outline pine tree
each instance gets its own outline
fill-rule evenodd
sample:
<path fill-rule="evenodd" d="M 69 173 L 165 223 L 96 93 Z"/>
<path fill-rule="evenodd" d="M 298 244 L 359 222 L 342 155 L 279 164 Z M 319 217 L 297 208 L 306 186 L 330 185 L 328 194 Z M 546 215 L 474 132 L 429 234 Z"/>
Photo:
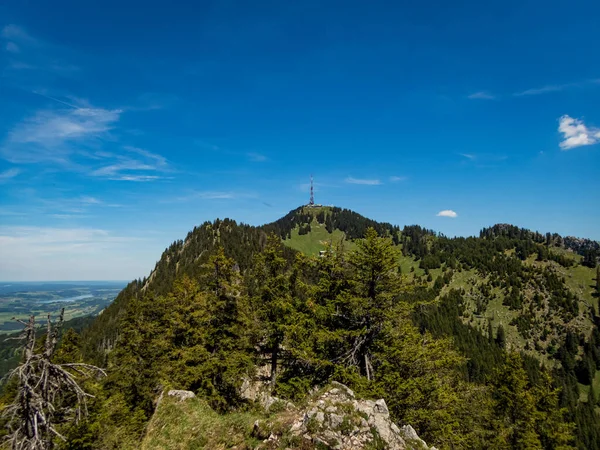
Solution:
<path fill-rule="evenodd" d="M 267 240 L 266 246 L 256 259 L 255 283 L 257 283 L 256 306 L 263 330 L 271 360 L 271 371 L 270 379 L 271 387 L 274 388 L 276 381 L 281 345 L 285 337 L 286 326 L 291 319 L 293 310 L 289 279 L 285 260 L 283 256 L 282 243 L 276 235 L 270 235 Z"/>
<path fill-rule="evenodd" d="M 543 448 L 561 450 L 573 449 L 575 425 L 567 420 L 568 410 L 565 408 L 561 408 L 559 404 L 559 396 L 560 390 L 553 386 L 552 379 L 545 370 L 542 374 L 540 382 L 533 389 L 533 394 L 535 398 L 537 411 L 535 428 L 540 438 Z"/>
<path fill-rule="evenodd" d="M 500 324 L 497 329 L 496 335 L 496 339 L 495 341 L 497 345 L 501 348 L 505 348 L 506 346 L 506 338 L 504 328 L 502 324 Z"/>
<path fill-rule="evenodd" d="M 372 353 L 374 344 L 382 330 L 384 322 L 394 307 L 400 291 L 400 278 L 397 271 L 398 259 L 398 253 L 390 238 L 380 238 L 372 227 L 366 230 L 366 238 L 356 241 L 357 249 L 350 254 L 350 263 L 353 269 L 352 278 L 352 288 L 338 297 L 339 307 L 339 313 L 343 319 L 347 341 L 349 345 L 341 359 L 343 363 L 359 368 L 361 374 L 369 380 L 373 377 Z"/>
<path fill-rule="evenodd" d="M 505 363 L 492 380 L 493 389 L 494 411 L 496 418 L 497 443 L 493 448 L 501 448 L 523 450 L 541 449 L 542 445 L 535 429 L 537 416 L 536 401 L 529 385 L 526 373 L 522 366 L 522 361 L 520 355 L 514 351 L 506 355 Z"/>

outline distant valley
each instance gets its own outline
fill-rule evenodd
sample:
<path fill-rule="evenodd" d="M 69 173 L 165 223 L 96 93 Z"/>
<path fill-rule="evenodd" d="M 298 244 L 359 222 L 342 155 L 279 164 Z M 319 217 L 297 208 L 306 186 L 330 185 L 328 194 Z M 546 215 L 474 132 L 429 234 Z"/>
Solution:
<path fill-rule="evenodd" d="M 43 322 L 48 314 L 55 315 L 59 313 L 61 308 L 65 308 L 65 320 L 97 314 L 114 300 L 116 296 L 126 284 L 126 282 L 112 281 L 65 281 L 63 282 L 4 282 L 0 284 L 0 333 L 11 333 L 23 327 L 12 318 L 26 319 L 30 315 L 36 316 L 37 320 Z"/>

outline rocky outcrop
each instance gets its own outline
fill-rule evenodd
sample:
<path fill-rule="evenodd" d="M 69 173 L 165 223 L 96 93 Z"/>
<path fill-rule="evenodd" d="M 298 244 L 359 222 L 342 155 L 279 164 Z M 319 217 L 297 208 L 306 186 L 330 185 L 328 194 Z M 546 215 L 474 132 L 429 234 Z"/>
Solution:
<path fill-rule="evenodd" d="M 194 398 L 195 396 L 194 392 L 189 391 L 185 390 L 169 390 L 167 395 L 173 397 L 177 398 L 180 401 L 184 401 L 190 398 Z"/>
<path fill-rule="evenodd" d="M 400 428 L 391 420 L 385 400 L 361 400 L 356 398 L 354 392 L 345 385 L 333 382 L 328 388 L 314 395 L 303 409 L 292 407 L 282 412 L 274 421 L 255 421 L 253 436 L 263 440 L 263 448 L 324 448 L 344 450 L 372 448 L 383 448 L 393 450 L 416 449 L 429 449 L 425 442 L 419 438 L 414 429 L 409 425 Z"/>
<path fill-rule="evenodd" d="M 257 369 L 256 375 L 252 378 L 244 378 L 240 390 L 240 394 L 241 398 L 258 403 L 267 411 L 269 411 L 273 405 L 283 403 L 284 406 L 288 408 L 293 407 L 291 403 L 280 400 L 278 397 L 271 395 L 271 392 L 268 380 L 269 368 L 266 366 L 262 366 Z"/>

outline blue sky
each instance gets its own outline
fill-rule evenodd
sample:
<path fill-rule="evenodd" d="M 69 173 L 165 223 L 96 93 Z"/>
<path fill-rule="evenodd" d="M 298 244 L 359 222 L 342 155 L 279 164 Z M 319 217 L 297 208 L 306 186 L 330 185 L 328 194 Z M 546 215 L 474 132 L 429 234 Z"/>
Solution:
<path fill-rule="evenodd" d="M 314 173 L 317 202 L 351 208 L 369 217 L 402 225 L 416 223 L 450 235 L 470 235 L 493 223 L 506 222 L 537 230 L 600 239 L 600 114 L 599 3 L 593 1 L 411 2 L 304 1 L 300 2 L 180 2 L 8 0 L 0 5 L 0 280 L 130 279 L 147 275 L 166 246 L 203 221 L 225 216 L 256 225 L 271 221 L 308 200 L 308 179 Z"/>

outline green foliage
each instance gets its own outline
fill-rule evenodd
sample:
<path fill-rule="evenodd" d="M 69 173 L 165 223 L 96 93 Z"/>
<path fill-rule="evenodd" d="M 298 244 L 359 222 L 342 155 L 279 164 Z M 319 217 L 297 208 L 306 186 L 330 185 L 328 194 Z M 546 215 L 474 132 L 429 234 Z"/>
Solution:
<path fill-rule="evenodd" d="M 590 312 L 565 279 L 567 271 L 583 270 L 591 281 L 588 268 L 577 266 L 565 247 L 578 252 L 592 245 L 505 226 L 483 230 L 479 238 L 447 238 L 417 226 L 400 228 L 375 222 L 340 208 L 299 208 L 275 223 L 256 228 L 226 220 L 203 224 L 167 249 L 149 278 L 132 282 L 90 328 L 78 335 L 70 333 L 61 348 L 65 358 L 107 363 L 110 377 L 96 388 L 97 398 L 91 405 L 91 421 L 69 431 L 69 448 L 134 448 L 148 429 L 143 448 L 170 448 L 184 429 L 159 431 L 168 420 L 148 422 L 156 410 L 157 397 L 167 388 L 191 389 L 200 397 L 189 415 L 204 411 L 216 430 L 229 429 L 218 424 L 244 416 L 248 405 L 238 396 L 242 379 L 253 374 L 255 367 L 270 362 L 271 381 L 278 396 L 300 402 L 310 390 L 333 379 L 345 383 L 363 395 L 385 398 L 394 420 L 413 425 L 426 441 L 441 448 L 571 448 L 574 422 L 577 444 L 594 450 L 599 420 L 590 402 L 581 402 L 578 381 L 589 383 L 600 364 L 600 320 Z M 242 444 L 248 437 L 242 425 L 235 439 L 195 437 L 189 442 L 201 449 Z M 530 345 L 530 356 L 507 355 L 505 350 L 522 344 Z M 324 250 L 322 257 L 299 254 L 287 246 L 301 239 L 309 255 Z M 540 368 L 538 355 L 560 368 L 550 374 Z M 585 336 L 579 331 L 577 322 L 592 325 Z M 508 314 L 498 320 L 491 308 Z M 345 235 L 349 242 L 330 238 Z M 482 316 L 473 321 L 473 311 Z"/>

